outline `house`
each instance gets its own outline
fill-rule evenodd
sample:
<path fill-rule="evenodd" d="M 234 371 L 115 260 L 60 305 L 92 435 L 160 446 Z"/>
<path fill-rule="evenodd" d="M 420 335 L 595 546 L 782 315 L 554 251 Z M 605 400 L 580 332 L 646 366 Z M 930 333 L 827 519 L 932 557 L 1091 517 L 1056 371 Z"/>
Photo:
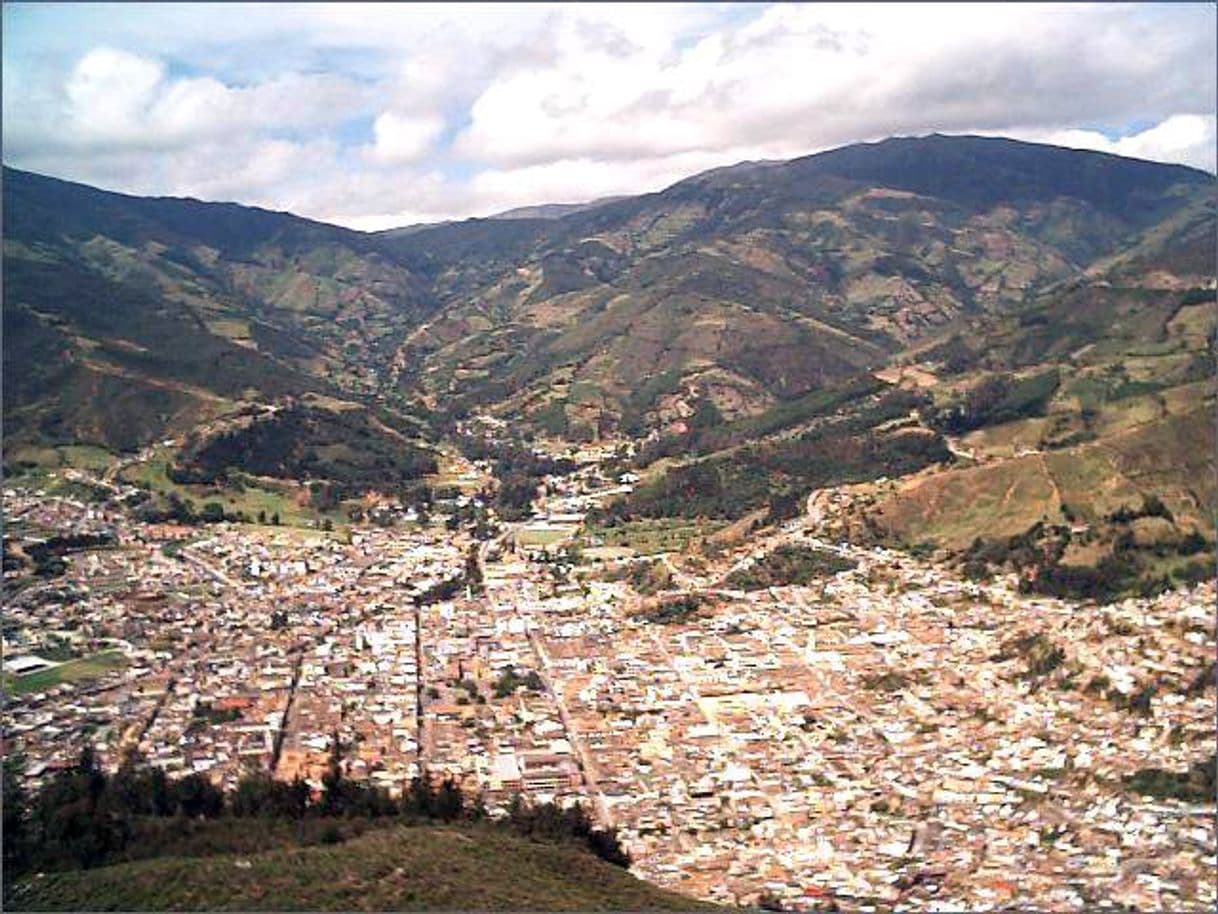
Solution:
<path fill-rule="evenodd" d="M 52 668 L 58 664 L 34 655 L 24 655 L 3 661 L 6 671 L 16 675 L 22 675 L 39 670 Z"/>

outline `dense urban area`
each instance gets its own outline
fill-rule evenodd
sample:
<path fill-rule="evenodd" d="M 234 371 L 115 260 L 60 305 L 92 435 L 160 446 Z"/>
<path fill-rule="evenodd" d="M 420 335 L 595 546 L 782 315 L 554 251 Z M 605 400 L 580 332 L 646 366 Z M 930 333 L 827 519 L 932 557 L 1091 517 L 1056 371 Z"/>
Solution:
<path fill-rule="evenodd" d="M 928 556 L 850 543 L 830 533 L 837 498 L 815 492 L 792 519 L 720 548 L 692 549 L 678 540 L 624 544 L 588 516 L 638 481 L 619 458 L 627 444 L 608 443 L 534 455 L 565 462 L 561 472 L 529 478 L 517 511 L 490 496 L 520 482 L 494 479 L 494 461 L 449 455 L 448 488 L 427 507 L 388 501 L 351 524 L 298 524 L 151 520 L 132 509 L 142 491 L 119 475 L 78 469 L 6 482 L 3 750 L 31 791 L 77 763 L 86 745 L 111 773 L 134 754 L 173 780 L 198 774 L 227 791 L 255 771 L 321 793 L 329 770 L 398 798 L 413 782 L 454 783 L 493 818 L 505 816 L 514 802 L 582 804 L 600 827 L 615 831 L 639 878 L 706 901 L 790 909 L 984 910 L 993 908 L 1211 910 L 1215 904 L 1214 725 L 1215 588 L 1211 581 L 1099 606 L 1022 593 L 1013 575 L 975 582 Z"/>

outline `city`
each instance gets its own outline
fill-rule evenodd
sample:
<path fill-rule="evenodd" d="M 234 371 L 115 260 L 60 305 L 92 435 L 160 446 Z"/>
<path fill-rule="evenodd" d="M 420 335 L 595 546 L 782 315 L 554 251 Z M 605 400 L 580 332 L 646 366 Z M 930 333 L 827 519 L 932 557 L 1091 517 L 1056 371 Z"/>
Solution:
<path fill-rule="evenodd" d="M 6 565 L 5 664 L 10 686 L 4 722 L 4 753 L 23 752 L 32 786 L 73 763 L 88 742 L 111 771 L 132 750 L 173 777 L 200 772 L 225 789 L 253 770 L 307 782 L 315 793 L 338 742 L 344 775 L 398 794 L 417 776 L 454 780 L 499 816 L 517 794 L 538 802 L 581 803 L 621 838 L 641 879 L 711 902 L 819 909 L 983 910 L 1007 905 L 1078 911 L 1101 905 L 1200 911 L 1215 905 L 1214 805 L 1142 795 L 1136 788 L 1140 770 L 1187 771 L 1213 754 L 1214 584 L 1097 607 L 1020 594 L 1013 578 L 978 584 L 906 552 L 850 544 L 825 535 L 835 501 L 815 495 L 797 519 L 718 555 L 660 554 L 674 572 L 667 590 L 644 595 L 623 572 L 657 557 L 576 543 L 587 509 L 630 488 L 635 476 L 598 472 L 610 448 L 583 448 L 576 474 L 542 479 L 532 518 L 495 525 L 490 535 L 440 522 L 358 523 L 336 530 L 230 523 L 194 527 L 137 522 L 121 504 L 129 487 L 93 478 L 111 497 L 100 503 L 20 485 L 5 488 L 6 554 L 28 553 L 50 537 L 98 537 L 67 557 L 64 576 L 40 582 Z M 801 585 L 733 589 L 729 576 L 786 547 L 832 554 L 846 568 Z M 487 476 L 488 463 L 462 461 L 457 468 L 471 479 Z M 27 685 L 58 669 L 46 688 Z"/>

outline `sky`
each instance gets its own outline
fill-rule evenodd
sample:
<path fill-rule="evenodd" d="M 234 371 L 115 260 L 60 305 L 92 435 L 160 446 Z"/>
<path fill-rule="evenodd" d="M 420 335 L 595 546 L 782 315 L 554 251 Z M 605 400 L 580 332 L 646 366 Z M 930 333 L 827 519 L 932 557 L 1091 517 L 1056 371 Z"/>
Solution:
<path fill-rule="evenodd" d="M 491 214 L 519 206 L 654 191 L 699 171 L 743 161 L 791 158 L 855 142 L 936 132 L 1004 135 L 1215 170 L 1216 32 L 1215 4 L 489 4 L 154 4 L 6 3 L 3 8 L 3 160 L 8 165 L 128 193 L 238 201 L 366 230 Z"/>

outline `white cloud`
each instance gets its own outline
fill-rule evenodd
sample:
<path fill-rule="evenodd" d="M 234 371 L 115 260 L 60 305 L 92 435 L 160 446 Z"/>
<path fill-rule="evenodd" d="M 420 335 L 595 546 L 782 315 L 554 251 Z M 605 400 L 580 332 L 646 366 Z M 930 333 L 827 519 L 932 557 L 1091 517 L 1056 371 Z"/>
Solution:
<path fill-rule="evenodd" d="M 156 59 L 109 48 L 95 48 L 82 57 L 65 77 L 58 109 L 33 117 L 23 98 L 5 91 L 5 150 L 60 152 L 75 149 L 90 156 L 114 150 L 143 149 L 156 152 L 186 148 L 193 144 L 289 128 L 295 130 L 323 128 L 367 109 L 372 98 L 367 89 L 338 74 L 285 74 L 253 86 L 230 86 L 211 76 L 169 78 L 164 64 Z M 42 104 L 56 95 L 43 92 Z"/>
<path fill-rule="evenodd" d="M 497 79 L 471 106 L 471 123 L 454 144 L 457 153 L 503 165 L 525 165 L 571 157 L 594 156 L 626 159 L 701 149 L 724 149 L 742 143 L 788 142 L 802 134 L 808 146 L 824 146 L 901 132 L 977 129 L 1135 119 L 1154 109 L 1159 118 L 1204 105 L 1214 94 L 1212 73 L 1200 82 L 1162 49 L 1203 52 L 1213 39 L 1137 24 L 1131 12 L 1067 6 L 1050 8 L 1028 5 L 939 8 L 905 4 L 893 6 L 773 6 L 744 28 L 713 33 L 675 55 L 644 46 L 619 55 L 605 52 L 574 27 L 561 31 L 553 63 Z"/>
<path fill-rule="evenodd" d="M 65 89 L 69 104 L 70 128 L 94 135 L 113 133 L 132 135 L 139 131 L 146 107 L 152 102 L 164 76 L 163 67 L 157 62 L 121 51 L 100 47 L 83 57 L 69 76 Z"/>
<path fill-rule="evenodd" d="M 378 116 L 374 123 L 375 142 L 366 152 L 372 160 L 382 164 L 403 164 L 416 161 L 424 157 L 445 127 L 445 120 L 437 115 L 403 115 L 388 111 Z"/>
<path fill-rule="evenodd" d="M 1215 115 L 1182 114 L 1171 116 L 1153 127 L 1113 140 L 1098 131 L 1073 129 L 1023 137 L 1066 147 L 1093 150 L 1129 157 L 1169 163 L 1180 163 L 1214 172 L 1216 168 L 1216 153 L 1218 149 L 1218 134 Z"/>
<path fill-rule="evenodd" d="M 1033 4 L 988 5 L 750 4 L 231 5 L 81 6 L 17 4 L 4 6 L 3 102 L 4 154 L 7 163 L 131 192 L 213 194 L 363 226 L 481 214 L 525 204 L 652 190 L 697 171 L 750 158 L 783 158 L 888 135 L 945 132 L 999 133 L 1214 169 L 1215 11 L 1213 5 Z"/>

